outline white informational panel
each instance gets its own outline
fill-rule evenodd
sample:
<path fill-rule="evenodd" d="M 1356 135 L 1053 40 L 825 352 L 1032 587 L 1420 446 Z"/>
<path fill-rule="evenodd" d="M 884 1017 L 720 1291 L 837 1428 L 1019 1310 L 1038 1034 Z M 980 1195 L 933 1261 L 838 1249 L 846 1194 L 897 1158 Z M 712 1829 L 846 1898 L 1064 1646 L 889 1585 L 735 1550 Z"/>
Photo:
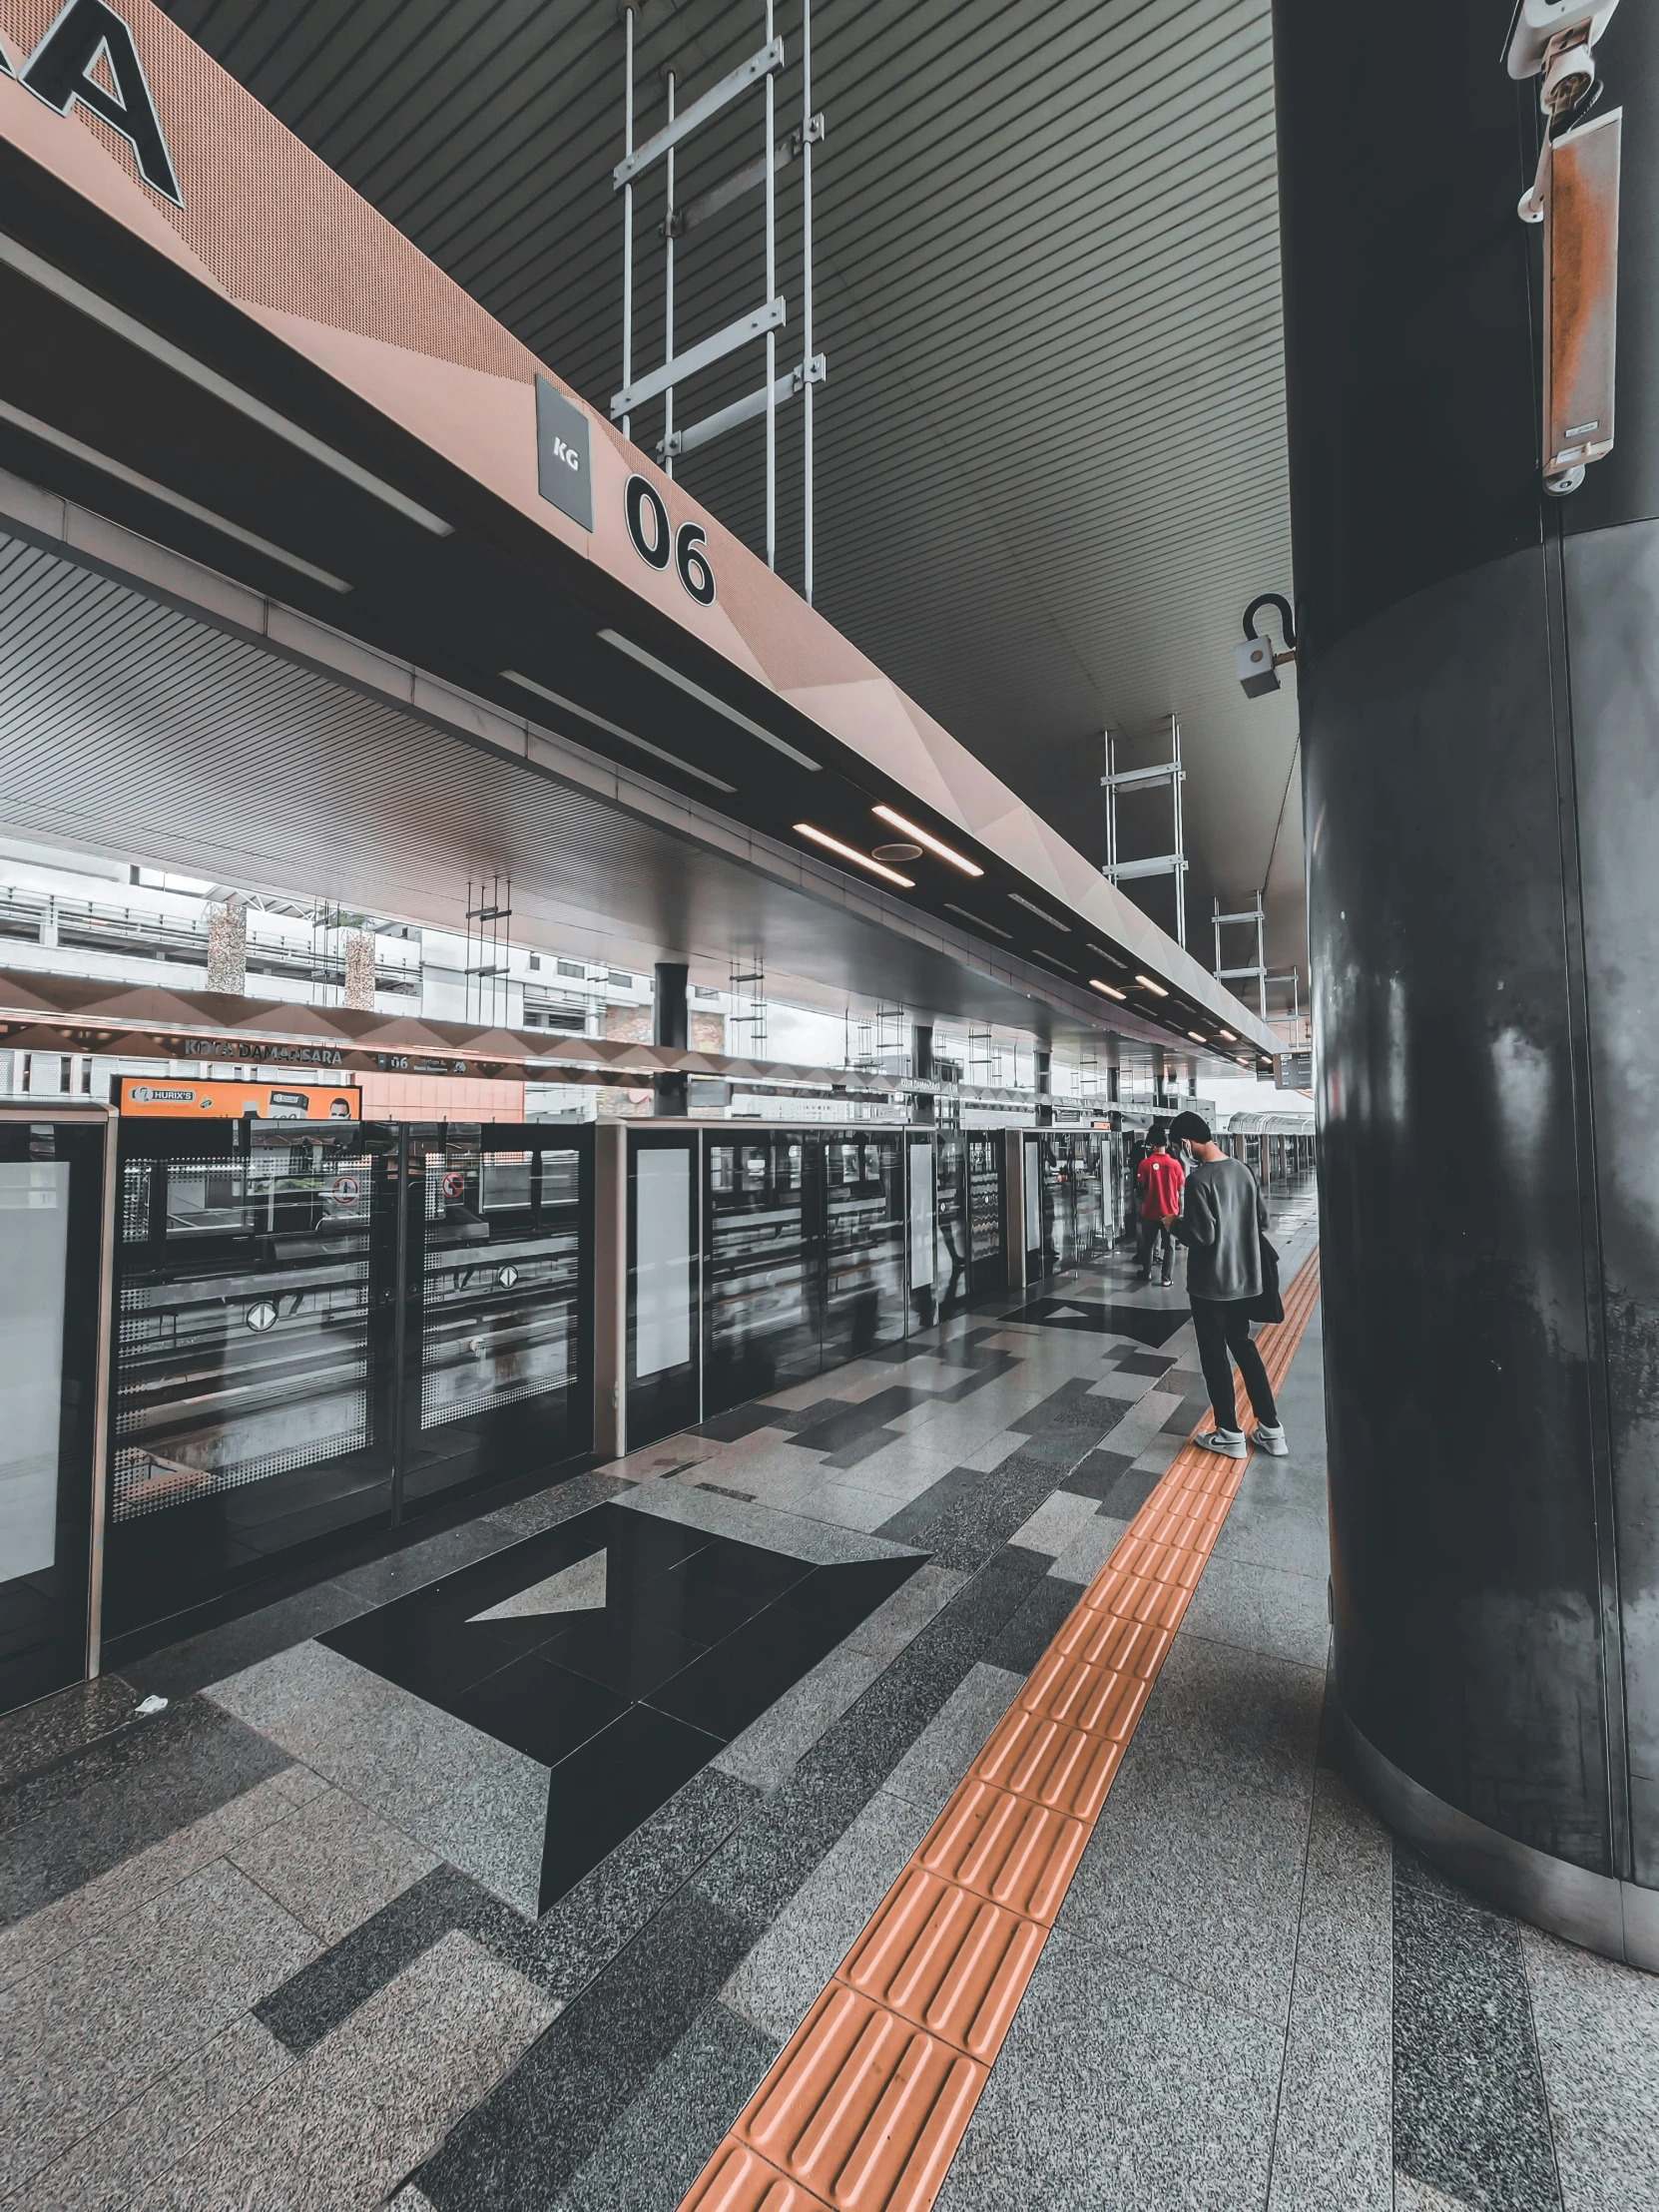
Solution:
<path fill-rule="evenodd" d="M 934 1280 L 934 1156 L 932 1144 L 909 1145 L 909 1287 L 913 1290 L 931 1287 Z"/>
<path fill-rule="evenodd" d="M 66 1162 L 0 1163 L 0 1582 L 51 1568 L 55 1559 L 70 1167 Z"/>
<path fill-rule="evenodd" d="M 1041 1181 L 1040 1144 L 1035 1140 L 1026 1140 L 1024 1146 L 1024 1173 L 1023 1178 L 1025 1229 L 1025 1248 L 1028 1253 L 1037 1250 L 1042 1242 L 1041 1219 Z"/>
<path fill-rule="evenodd" d="M 636 1155 L 636 1289 L 635 1374 L 638 1381 L 686 1363 L 691 1357 L 692 1286 L 691 1205 L 691 1149 L 641 1148 Z"/>

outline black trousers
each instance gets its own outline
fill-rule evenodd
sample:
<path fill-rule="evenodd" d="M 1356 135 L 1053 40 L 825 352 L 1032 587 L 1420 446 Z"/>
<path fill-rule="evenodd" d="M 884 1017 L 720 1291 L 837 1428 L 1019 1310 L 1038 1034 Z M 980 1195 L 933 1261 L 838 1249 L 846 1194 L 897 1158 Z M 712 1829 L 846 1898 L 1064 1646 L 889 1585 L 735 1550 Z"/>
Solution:
<path fill-rule="evenodd" d="M 1238 1425 L 1233 1371 L 1236 1362 L 1258 1420 L 1272 1427 L 1279 1425 L 1276 1405 L 1262 1359 L 1251 1339 L 1248 1302 L 1219 1302 L 1193 1297 L 1191 1303 L 1201 1367 L 1210 1394 L 1216 1427 L 1232 1430 Z"/>
<path fill-rule="evenodd" d="M 1161 1217 L 1142 1217 L 1137 1221 L 1137 1262 L 1143 1273 L 1154 1273 L 1154 1262 L 1162 1251 L 1163 1275 L 1172 1274 L 1176 1242 L 1172 1232 L 1164 1228 Z"/>

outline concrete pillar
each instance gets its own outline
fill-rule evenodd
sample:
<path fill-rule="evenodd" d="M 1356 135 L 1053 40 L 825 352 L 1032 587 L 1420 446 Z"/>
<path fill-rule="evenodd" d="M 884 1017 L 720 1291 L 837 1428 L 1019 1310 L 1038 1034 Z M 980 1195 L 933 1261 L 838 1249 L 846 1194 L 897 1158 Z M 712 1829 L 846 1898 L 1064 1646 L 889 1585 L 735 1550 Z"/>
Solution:
<path fill-rule="evenodd" d="M 371 927 L 350 927 L 343 936 L 343 1005 L 347 1008 L 372 1012 L 374 1004 L 375 974 L 375 937 Z"/>
<path fill-rule="evenodd" d="M 1383 17 L 1318 0 L 1275 0 L 1301 721 L 1309 839 L 1337 1685 L 1352 1770 L 1387 1820 L 1460 1878 L 1571 1939 L 1659 1970 L 1659 1160 L 1651 1133 L 1659 1080 L 1659 874 L 1651 864 L 1659 761 L 1659 12 L 1623 7 L 1597 49 L 1610 108 L 1625 107 L 1616 448 L 1566 500 L 1542 492 L 1539 419 L 1540 240 L 1514 213 L 1539 152 L 1537 86 L 1508 80 L 1498 50 L 1504 15 L 1481 0 L 1402 0 Z"/>
<path fill-rule="evenodd" d="M 657 963 L 654 970 L 653 1042 L 657 1045 L 685 1050 L 689 1045 L 688 966 L 683 963 Z M 683 1071 L 656 1075 L 653 1086 L 653 1113 L 658 1116 L 684 1117 L 688 1110 L 688 1078 Z"/>
<path fill-rule="evenodd" d="M 246 990 L 247 903 L 243 898 L 234 893 L 224 899 L 212 902 L 207 907 L 208 931 L 208 990 L 243 996 Z"/>

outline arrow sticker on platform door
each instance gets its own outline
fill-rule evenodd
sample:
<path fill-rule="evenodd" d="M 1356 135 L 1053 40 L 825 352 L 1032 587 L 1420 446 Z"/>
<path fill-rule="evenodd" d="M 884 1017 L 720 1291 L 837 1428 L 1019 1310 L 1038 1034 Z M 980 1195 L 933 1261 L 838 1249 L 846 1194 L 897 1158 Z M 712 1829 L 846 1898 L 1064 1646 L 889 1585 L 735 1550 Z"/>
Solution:
<path fill-rule="evenodd" d="M 560 1570 L 494 1606 L 468 1618 L 474 1623 L 605 1608 L 607 1588 L 607 1549 L 602 1549 Z"/>

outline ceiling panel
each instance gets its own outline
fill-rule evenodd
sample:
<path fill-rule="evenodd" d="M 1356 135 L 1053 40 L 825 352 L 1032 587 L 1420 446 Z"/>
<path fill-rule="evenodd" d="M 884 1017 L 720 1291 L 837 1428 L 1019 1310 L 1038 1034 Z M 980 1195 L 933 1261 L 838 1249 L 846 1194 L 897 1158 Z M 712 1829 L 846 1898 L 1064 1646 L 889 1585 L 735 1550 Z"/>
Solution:
<path fill-rule="evenodd" d="M 1291 581 L 1269 0 L 1063 0 L 1057 5 L 821 3 L 815 14 L 815 101 L 829 121 L 815 170 L 816 341 L 830 357 L 817 416 L 817 604 L 1085 852 L 1102 850 L 1101 732 L 1122 732 L 1126 766 L 1157 758 L 1178 715 L 1188 770 L 1189 939 L 1208 960 L 1212 896 L 1233 907 L 1269 881 L 1274 966 L 1304 960 L 1294 690 L 1248 704 L 1233 681 L 1232 648 L 1245 602 Z M 621 210 L 609 173 L 621 151 L 623 34 L 612 0 L 166 0 L 170 13 L 309 144 L 589 399 L 603 408 L 620 381 Z M 639 21 L 640 133 L 666 115 L 665 65 L 691 99 L 763 42 L 763 6 L 649 0 Z M 757 196 L 679 245 L 676 313 L 683 345 L 764 295 Z M 756 425 L 684 464 L 689 489 L 760 546 L 762 430 Z M 661 168 L 639 190 L 635 372 L 662 354 Z M 762 147 L 759 98 L 737 104 L 679 164 L 682 201 Z M 781 417 L 781 567 L 800 577 L 800 411 Z M 693 419 L 760 381 L 758 351 L 680 389 L 678 419 Z M 780 178 L 780 282 L 799 321 L 798 166 Z M 799 117 L 799 0 L 777 11 L 792 63 L 778 95 L 780 131 Z M 1124 852 L 1165 848 L 1156 801 L 1123 814 Z M 1175 918 L 1167 883 L 1135 889 L 1165 927 Z M 648 448 L 661 432 L 660 404 L 633 425 Z"/>

